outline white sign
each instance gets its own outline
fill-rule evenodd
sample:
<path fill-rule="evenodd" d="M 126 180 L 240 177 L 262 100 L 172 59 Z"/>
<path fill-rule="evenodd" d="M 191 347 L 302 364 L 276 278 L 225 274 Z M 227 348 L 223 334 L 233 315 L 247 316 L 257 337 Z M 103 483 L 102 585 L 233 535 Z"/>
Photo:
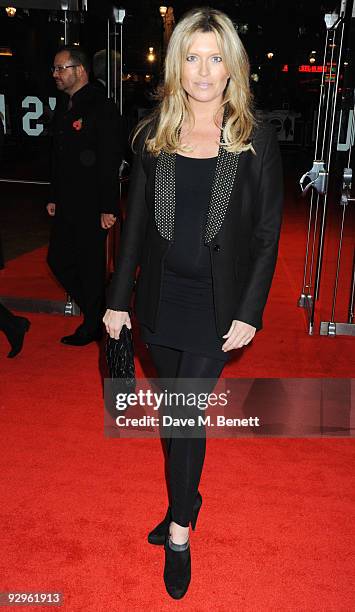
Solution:
<path fill-rule="evenodd" d="M 40 136 L 44 131 L 43 121 L 39 121 L 43 116 L 45 109 L 43 102 L 36 96 L 26 96 L 21 103 L 21 108 L 28 111 L 22 116 L 22 130 L 29 136 Z M 6 120 L 6 106 L 4 94 L 0 94 L 0 117 L 3 121 L 5 133 L 12 131 L 8 129 L 8 123 Z M 54 111 L 56 104 L 56 97 L 49 97 L 47 105 L 51 111 Z"/>

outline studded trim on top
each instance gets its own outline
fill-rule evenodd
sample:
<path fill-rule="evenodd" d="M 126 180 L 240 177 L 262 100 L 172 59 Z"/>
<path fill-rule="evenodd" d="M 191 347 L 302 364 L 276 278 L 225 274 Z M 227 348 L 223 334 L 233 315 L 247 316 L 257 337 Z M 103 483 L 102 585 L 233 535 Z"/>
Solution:
<path fill-rule="evenodd" d="M 165 151 L 161 151 L 158 157 L 157 161 L 155 181 L 155 219 L 158 230 L 162 237 L 173 242 L 174 234 L 175 204 L 175 167 L 176 155 L 166 153 Z"/>
<path fill-rule="evenodd" d="M 226 214 L 237 171 L 240 154 L 230 153 L 220 145 L 208 212 L 205 233 L 205 244 L 209 243 L 217 234 L 221 227 Z M 174 238 L 175 203 L 176 188 L 175 183 L 175 170 L 176 154 L 169 154 L 162 150 L 157 159 L 155 182 L 155 219 L 158 230 L 162 237 L 172 242 Z"/>
<path fill-rule="evenodd" d="M 221 227 L 227 210 L 236 175 L 240 154 L 230 153 L 220 146 L 218 156 L 211 197 L 206 226 L 205 237 L 205 244 L 209 243 L 217 234 Z"/>

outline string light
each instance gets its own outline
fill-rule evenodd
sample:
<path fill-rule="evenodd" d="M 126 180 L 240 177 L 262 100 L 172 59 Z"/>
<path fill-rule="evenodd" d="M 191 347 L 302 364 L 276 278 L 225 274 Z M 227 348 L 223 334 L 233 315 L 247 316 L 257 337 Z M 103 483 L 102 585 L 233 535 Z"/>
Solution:
<path fill-rule="evenodd" d="M 154 53 L 154 49 L 153 47 L 149 47 L 149 52 L 147 56 L 147 60 L 150 62 L 154 62 L 156 58 L 155 54 Z"/>
<path fill-rule="evenodd" d="M 15 17 L 16 13 L 16 8 L 14 7 L 6 7 L 6 10 L 5 8 L 8 17 L 12 18 Z"/>
<path fill-rule="evenodd" d="M 12 57 L 13 55 L 12 50 L 9 48 L 4 47 L 0 47 L 0 56 L 7 56 Z"/>

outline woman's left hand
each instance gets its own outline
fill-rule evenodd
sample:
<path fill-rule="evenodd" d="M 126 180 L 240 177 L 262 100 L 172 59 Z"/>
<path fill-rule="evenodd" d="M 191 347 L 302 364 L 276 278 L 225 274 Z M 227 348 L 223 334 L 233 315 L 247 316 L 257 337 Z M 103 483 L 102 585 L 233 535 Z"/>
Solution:
<path fill-rule="evenodd" d="M 233 320 L 230 328 L 227 334 L 222 337 L 227 339 L 225 343 L 223 344 L 222 349 L 225 353 L 226 352 L 233 349 L 237 349 L 249 344 L 256 332 L 256 328 L 253 326 L 244 322 L 236 320 Z"/>

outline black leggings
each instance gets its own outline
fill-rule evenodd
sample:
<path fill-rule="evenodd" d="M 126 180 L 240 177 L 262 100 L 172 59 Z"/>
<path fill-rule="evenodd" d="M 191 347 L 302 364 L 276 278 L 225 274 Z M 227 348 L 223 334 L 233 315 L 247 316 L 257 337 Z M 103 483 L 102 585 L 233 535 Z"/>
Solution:
<path fill-rule="evenodd" d="M 166 450 L 167 472 L 169 487 L 172 520 L 181 526 L 188 527 L 191 519 L 193 506 L 195 501 L 201 476 L 205 456 L 206 444 L 205 428 L 199 427 L 199 437 L 189 437 L 188 433 L 179 437 L 163 437 Z M 202 391 L 210 394 L 226 363 L 223 361 L 171 348 L 155 345 L 149 345 L 150 352 L 159 377 L 166 379 L 184 379 L 183 386 L 184 393 L 190 391 L 196 393 Z M 186 380 L 193 378 L 210 380 L 203 382 L 201 381 L 195 384 Z M 190 414 L 200 412 L 197 407 L 190 407 Z M 182 390 L 177 383 L 175 390 Z"/>

